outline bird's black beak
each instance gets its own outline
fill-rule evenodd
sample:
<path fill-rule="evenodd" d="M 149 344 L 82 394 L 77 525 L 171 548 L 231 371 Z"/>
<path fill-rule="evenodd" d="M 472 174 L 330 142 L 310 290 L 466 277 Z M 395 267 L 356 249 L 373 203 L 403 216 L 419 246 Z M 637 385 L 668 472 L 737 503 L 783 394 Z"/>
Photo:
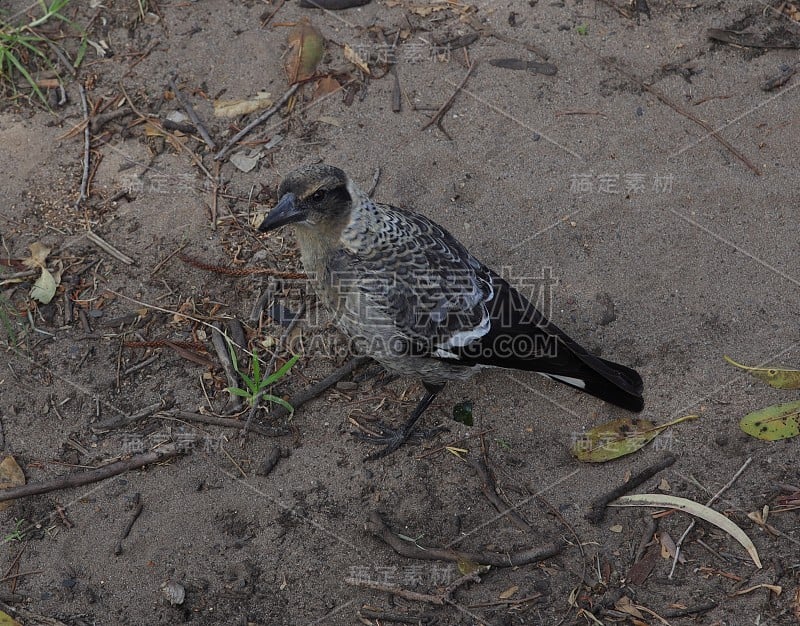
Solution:
<path fill-rule="evenodd" d="M 286 193 L 271 211 L 258 228 L 259 231 L 265 232 L 279 228 L 285 225 L 303 220 L 306 216 L 305 212 L 298 206 L 297 197 L 292 193 Z"/>

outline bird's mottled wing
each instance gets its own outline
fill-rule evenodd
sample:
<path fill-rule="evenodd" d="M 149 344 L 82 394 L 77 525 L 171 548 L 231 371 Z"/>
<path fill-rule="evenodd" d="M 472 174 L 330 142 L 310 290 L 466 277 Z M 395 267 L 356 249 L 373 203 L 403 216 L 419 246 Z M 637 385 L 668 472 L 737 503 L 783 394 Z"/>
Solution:
<path fill-rule="evenodd" d="M 364 224 L 354 223 L 351 230 L 355 231 L 346 235 L 348 244 L 328 266 L 339 274 L 337 291 L 342 292 L 342 280 L 351 280 L 359 295 L 348 298 L 348 308 L 368 323 L 390 325 L 397 336 L 407 337 L 410 351 L 418 355 L 447 356 L 448 347 L 462 345 L 486 333 L 490 327 L 486 303 L 493 295 L 492 277 L 486 268 L 446 231 L 423 216 L 385 205 L 366 207 Z M 359 236 L 358 228 L 370 229 L 369 236 Z"/>

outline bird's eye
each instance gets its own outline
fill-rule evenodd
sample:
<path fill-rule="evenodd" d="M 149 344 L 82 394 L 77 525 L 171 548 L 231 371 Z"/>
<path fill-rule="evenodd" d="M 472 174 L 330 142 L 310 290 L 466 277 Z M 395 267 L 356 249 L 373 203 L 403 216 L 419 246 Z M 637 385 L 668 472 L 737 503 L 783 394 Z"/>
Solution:
<path fill-rule="evenodd" d="M 312 201 L 317 202 L 321 202 L 326 196 L 326 191 L 323 189 L 319 189 L 312 194 L 311 199 Z"/>

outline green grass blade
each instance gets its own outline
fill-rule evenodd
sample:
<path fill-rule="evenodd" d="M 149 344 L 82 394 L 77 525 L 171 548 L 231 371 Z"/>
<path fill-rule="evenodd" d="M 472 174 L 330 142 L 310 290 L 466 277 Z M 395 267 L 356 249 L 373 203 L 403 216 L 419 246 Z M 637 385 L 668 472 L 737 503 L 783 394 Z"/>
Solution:
<path fill-rule="evenodd" d="M 291 368 L 299 359 L 300 354 L 292 356 L 279 370 L 267 377 L 262 383 L 262 387 L 268 385 L 272 384 L 280 379 L 286 375 Z"/>

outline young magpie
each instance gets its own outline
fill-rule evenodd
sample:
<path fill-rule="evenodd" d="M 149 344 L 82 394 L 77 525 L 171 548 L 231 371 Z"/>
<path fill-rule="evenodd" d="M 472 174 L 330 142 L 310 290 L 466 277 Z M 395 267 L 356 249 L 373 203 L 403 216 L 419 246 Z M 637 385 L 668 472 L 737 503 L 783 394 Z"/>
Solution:
<path fill-rule="evenodd" d="M 327 165 L 313 165 L 298 168 L 287 175 L 278 189 L 279 201 L 258 228 L 263 232 L 294 224 L 303 265 L 324 305 L 331 310 L 339 327 L 355 342 L 356 347 L 394 373 L 420 376 L 426 391 L 406 423 L 396 432 L 383 427 L 379 436 L 366 438 L 384 447 L 367 458 L 379 458 L 399 448 L 410 436 L 416 422 L 449 380 L 465 379 L 485 365 L 536 372 L 633 412 L 643 409 L 642 379 L 634 369 L 592 355 L 551 322 L 505 280 L 475 258 L 449 232 L 421 214 L 370 200 L 340 169 Z"/>

